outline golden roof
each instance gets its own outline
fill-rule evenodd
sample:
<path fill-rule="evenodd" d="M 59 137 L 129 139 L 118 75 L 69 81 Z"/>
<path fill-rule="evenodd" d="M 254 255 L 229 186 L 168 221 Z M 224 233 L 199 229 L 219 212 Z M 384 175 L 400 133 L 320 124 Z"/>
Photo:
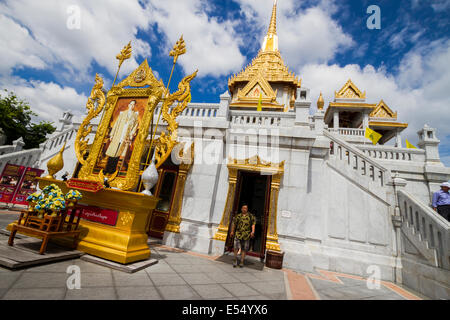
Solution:
<path fill-rule="evenodd" d="M 353 80 L 349 79 L 346 84 L 342 87 L 340 91 L 336 92 L 335 93 L 335 98 L 358 99 L 365 99 L 366 97 L 366 92 L 362 93 L 358 88 L 352 81 Z"/>
<path fill-rule="evenodd" d="M 282 82 L 294 85 L 296 87 L 301 87 L 301 80 L 285 65 L 278 49 L 278 38 L 276 34 L 276 26 L 277 22 L 276 18 L 277 4 L 275 0 L 274 4 L 271 19 L 266 37 L 265 37 L 263 46 L 256 57 L 252 60 L 251 64 L 247 65 L 241 72 L 230 77 L 228 84 L 231 93 L 232 92 L 236 83 L 243 82 L 249 82 L 260 73 L 268 82 Z"/>

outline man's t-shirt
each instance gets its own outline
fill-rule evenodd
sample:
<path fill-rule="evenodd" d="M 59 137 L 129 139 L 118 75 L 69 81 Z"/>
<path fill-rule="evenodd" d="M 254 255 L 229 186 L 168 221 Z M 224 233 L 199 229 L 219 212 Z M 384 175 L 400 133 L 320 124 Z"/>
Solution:
<path fill-rule="evenodd" d="M 235 234 L 237 239 L 242 240 L 249 240 L 251 235 L 252 228 L 252 225 L 256 223 L 256 219 L 255 219 L 254 215 L 249 212 L 246 214 L 240 213 L 235 216 L 233 220 L 233 224 L 235 227 Z"/>

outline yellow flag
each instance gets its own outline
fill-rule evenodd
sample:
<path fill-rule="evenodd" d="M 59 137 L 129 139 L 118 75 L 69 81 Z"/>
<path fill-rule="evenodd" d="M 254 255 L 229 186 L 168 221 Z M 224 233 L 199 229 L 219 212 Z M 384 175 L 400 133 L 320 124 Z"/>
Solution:
<path fill-rule="evenodd" d="M 260 97 L 258 102 L 257 111 L 262 111 L 262 93 L 260 93 Z"/>
<path fill-rule="evenodd" d="M 376 145 L 380 139 L 381 139 L 382 135 L 373 130 L 368 127 L 367 126 L 365 133 L 365 137 L 371 140 L 374 145 Z"/>
<path fill-rule="evenodd" d="M 406 144 L 407 148 L 416 149 L 418 149 L 413 145 L 406 139 L 404 140 L 406 140 Z"/>

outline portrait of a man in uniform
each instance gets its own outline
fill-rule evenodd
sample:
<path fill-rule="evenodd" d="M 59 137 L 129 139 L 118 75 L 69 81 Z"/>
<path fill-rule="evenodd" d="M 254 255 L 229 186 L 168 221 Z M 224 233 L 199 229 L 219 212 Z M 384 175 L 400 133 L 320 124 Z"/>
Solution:
<path fill-rule="evenodd" d="M 117 165 L 122 158 L 122 167 L 128 152 L 133 142 L 133 140 L 139 129 L 139 113 L 136 109 L 136 99 L 129 102 L 127 109 L 121 111 L 113 123 L 109 134 L 107 142 L 109 142 L 105 154 L 107 157 L 106 167 L 104 171 L 106 173 L 114 173 L 117 169 Z"/>

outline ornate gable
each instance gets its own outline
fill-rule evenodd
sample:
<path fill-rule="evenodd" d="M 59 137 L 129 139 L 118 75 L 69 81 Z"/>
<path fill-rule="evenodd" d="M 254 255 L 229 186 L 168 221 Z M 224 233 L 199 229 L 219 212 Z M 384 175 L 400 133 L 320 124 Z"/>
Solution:
<path fill-rule="evenodd" d="M 375 108 L 370 115 L 370 117 L 377 118 L 396 119 L 397 119 L 397 112 L 394 113 L 386 104 L 382 99 L 377 106 Z"/>
<path fill-rule="evenodd" d="M 243 89 L 238 91 L 238 100 L 249 100 L 254 101 L 254 99 L 259 100 L 260 96 L 262 96 L 262 100 L 266 102 L 272 102 L 276 101 L 276 95 L 277 95 L 276 91 L 274 92 L 271 86 L 264 77 L 261 72 L 258 72 L 247 84 Z"/>
<path fill-rule="evenodd" d="M 365 99 L 366 97 L 366 92 L 362 93 L 352 81 L 350 78 L 344 86 L 343 86 L 339 92 L 335 92 L 335 98 L 356 99 Z"/>

